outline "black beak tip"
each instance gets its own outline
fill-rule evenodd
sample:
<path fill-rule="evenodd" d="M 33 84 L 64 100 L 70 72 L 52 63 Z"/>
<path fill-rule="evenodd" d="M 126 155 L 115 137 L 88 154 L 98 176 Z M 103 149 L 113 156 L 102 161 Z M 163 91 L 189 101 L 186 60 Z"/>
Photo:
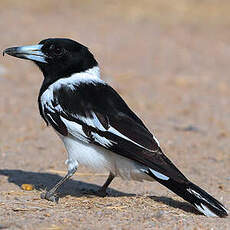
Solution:
<path fill-rule="evenodd" d="M 3 50 L 2 55 L 5 56 L 6 50 L 7 49 Z"/>
<path fill-rule="evenodd" d="M 3 54 L 2 52 L 3 56 L 6 54 L 9 54 L 10 56 L 10 52 L 11 48 L 5 48 L 7 49 L 3 50 Z"/>
<path fill-rule="evenodd" d="M 6 53 L 7 54 L 11 56 L 16 56 L 18 53 L 18 47 L 10 47 L 12 48 L 7 48 L 4 50 L 3 51 L 3 57 Z"/>

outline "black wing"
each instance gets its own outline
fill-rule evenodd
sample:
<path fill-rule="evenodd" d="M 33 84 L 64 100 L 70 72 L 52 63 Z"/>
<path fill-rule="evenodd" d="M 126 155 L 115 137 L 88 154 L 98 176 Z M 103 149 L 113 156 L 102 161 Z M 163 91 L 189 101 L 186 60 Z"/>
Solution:
<path fill-rule="evenodd" d="M 113 88 L 102 82 L 92 82 L 88 83 L 83 83 L 73 86 L 62 86 L 53 92 L 54 99 L 52 103 L 52 109 L 47 109 L 46 112 L 50 123 L 57 131 L 63 135 L 76 135 L 77 132 L 68 132 L 68 124 L 63 122 L 63 118 L 67 121 L 74 122 L 78 124 L 78 129 L 80 124 L 82 129 L 79 133 L 83 132 L 88 142 L 93 143 L 146 166 L 160 173 L 164 176 L 174 178 L 178 181 L 185 181 L 186 179 L 183 175 L 162 152 L 156 139 L 149 131 L 138 117 L 132 112 L 124 101 L 116 92 Z"/>

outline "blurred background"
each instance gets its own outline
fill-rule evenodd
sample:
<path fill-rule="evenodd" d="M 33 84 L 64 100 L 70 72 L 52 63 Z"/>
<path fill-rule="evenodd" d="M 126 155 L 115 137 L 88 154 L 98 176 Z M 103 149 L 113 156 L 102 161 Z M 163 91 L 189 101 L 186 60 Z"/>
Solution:
<path fill-rule="evenodd" d="M 13 46 L 29 45 L 37 43 L 43 39 L 51 37 L 64 37 L 71 38 L 89 47 L 98 61 L 101 68 L 102 78 L 111 84 L 122 96 L 130 106 L 144 121 L 151 131 L 155 131 L 163 149 L 182 171 L 196 182 L 220 199 L 229 207 L 230 193 L 229 181 L 230 177 L 230 82 L 229 78 L 230 70 L 230 13 L 230 0 L 172 0 L 112 1 L 66 0 L 61 1 L 49 0 L 32 1 L 0 0 L 0 50 Z M 43 77 L 37 68 L 30 62 L 6 56 L 0 58 L 0 168 L 5 169 L 20 169 L 30 171 L 47 171 L 51 169 L 65 169 L 64 161 L 66 157 L 65 150 L 51 129 L 46 129 L 39 115 L 37 105 L 37 97 Z M 135 182 L 124 182 L 118 179 L 112 186 L 119 190 L 137 193 L 149 193 L 153 191 L 162 195 L 161 187 L 151 185 L 146 182 L 141 187 Z M 78 180 L 86 180 L 91 183 L 102 184 L 105 178 L 82 177 Z M 3 178 L 2 183 L 9 189 L 16 189 Z M 81 172 L 88 172 L 84 168 Z"/>

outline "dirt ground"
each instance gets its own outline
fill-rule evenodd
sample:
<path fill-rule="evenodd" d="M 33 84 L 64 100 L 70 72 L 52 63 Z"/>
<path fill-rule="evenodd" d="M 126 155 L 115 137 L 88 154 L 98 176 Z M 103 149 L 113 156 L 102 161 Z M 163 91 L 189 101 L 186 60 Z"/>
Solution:
<path fill-rule="evenodd" d="M 115 88 L 158 138 L 164 151 L 182 171 L 189 178 L 230 208 L 230 79 L 230 42 L 230 2 L 214 0 L 177 0 L 167 1 L 163 0 L 121 1 L 79 1 L 70 0 L 62 1 L 26 1 L 0 0 L 0 50 L 12 46 L 35 44 L 44 38 L 53 37 L 69 37 L 87 45 L 95 55 L 100 64 L 103 78 Z M 94 173 L 81 166 L 76 175 L 59 190 L 62 197 L 57 205 L 39 198 L 42 190 L 49 188 L 65 174 L 66 168 L 65 164 L 66 154 L 64 147 L 51 128 L 47 128 L 39 115 L 37 105 L 37 97 L 43 77 L 37 68 L 30 62 L 6 56 L 0 58 L 0 229 L 54 230 L 69 229 L 113 229 L 117 230 L 140 229 L 186 229 L 190 230 L 209 229 L 230 229 L 230 218 L 208 218 L 198 213 L 195 209 L 158 183 L 126 181 L 116 178 L 111 185 L 108 197 L 102 198 L 92 195 L 90 191 L 98 189 L 108 176 L 103 172 Z M 25 183 L 33 184 L 36 188 L 32 191 L 23 191 L 20 186 Z"/>

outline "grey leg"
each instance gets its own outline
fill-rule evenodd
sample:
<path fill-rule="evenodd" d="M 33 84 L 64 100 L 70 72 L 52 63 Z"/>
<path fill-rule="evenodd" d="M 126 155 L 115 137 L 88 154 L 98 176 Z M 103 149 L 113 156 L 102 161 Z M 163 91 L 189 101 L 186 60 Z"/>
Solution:
<path fill-rule="evenodd" d="M 113 173 L 112 175 L 111 171 L 106 181 L 103 185 L 97 192 L 98 195 L 102 197 L 105 197 L 106 195 L 106 191 L 108 187 L 114 178 L 115 177 Z"/>
<path fill-rule="evenodd" d="M 46 199 L 50 201 L 55 202 L 57 203 L 59 198 L 55 193 L 56 193 L 56 192 L 63 183 L 65 182 L 76 172 L 77 168 L 73 168 L 73 169 L 70 170 L 72 171 L 68 171 L 68 173 L 51 189 L 49 191 L 41 193 L 41 199 Z"/>

